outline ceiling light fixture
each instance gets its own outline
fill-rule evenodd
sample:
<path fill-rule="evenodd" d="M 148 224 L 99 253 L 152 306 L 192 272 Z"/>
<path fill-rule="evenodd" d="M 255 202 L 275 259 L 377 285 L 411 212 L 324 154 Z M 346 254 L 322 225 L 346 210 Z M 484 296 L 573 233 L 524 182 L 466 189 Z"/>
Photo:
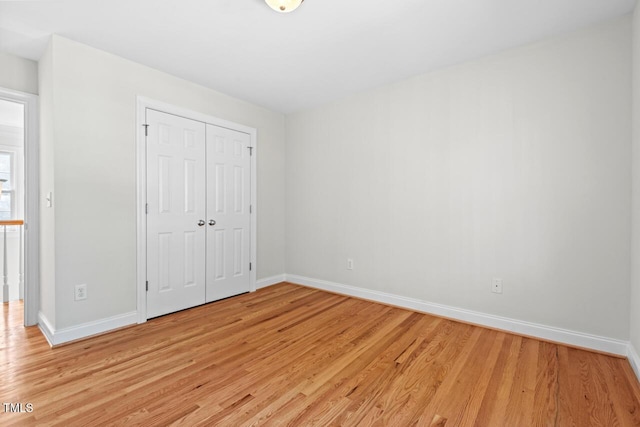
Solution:
<path fill-rule="evenodd" d="M 293 11 L 300 6 L 300 4 L 305 0 L 265 0 L 268 6 L 274 10 L 280 13 L 288 13 Z"/>

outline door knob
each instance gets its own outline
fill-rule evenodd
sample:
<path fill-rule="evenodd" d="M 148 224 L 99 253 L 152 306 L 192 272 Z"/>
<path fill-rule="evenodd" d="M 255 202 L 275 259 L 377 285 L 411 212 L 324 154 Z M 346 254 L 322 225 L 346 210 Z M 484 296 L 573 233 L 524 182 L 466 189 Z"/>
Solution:
<path fill-rule="evenodd" d="M 211 226 L 215 226 L 216 225 L 216 221 L 212 219 L 209 221 L 209 225 Z"/>
<path fill-rule="evenodd" d="M 203 226 L 205 225 L 205 221 L 203 220 L 199 220 L 198 223 L 199 226 Z"/>

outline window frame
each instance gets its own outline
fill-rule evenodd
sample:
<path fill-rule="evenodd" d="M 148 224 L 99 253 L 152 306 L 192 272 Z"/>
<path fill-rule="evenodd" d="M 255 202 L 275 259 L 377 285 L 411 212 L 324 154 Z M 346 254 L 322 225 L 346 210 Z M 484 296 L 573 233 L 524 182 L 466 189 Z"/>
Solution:
<path fill-rule="evenodd" d="M 24 149 L 23 147 L 0 144 L 0 154 L 9 154 L 11 158 L 11 164 L 10 179 L 13 185 L 11 190 L 2 189 L 2 194 L 11 194 L 11 212 L 10 210 L 11 219 L 23 219 L 24 211 L 24 206 L 19 202 L 22 198 L 24 182 L 22 162 L 24 162 Z M 19 230 L 19 226 L 7 226 L 7 233 L 17 233 Z"/>
<path fill-rule="evenodd" d="M 10 195 L 10 202 L 9 211 L 10 219 L 17 219 L 16 208 L 16 183 L 15 162 L 16 152 L 7 150 L 0 148 L 0 156 L 7 154 L 10 158 L 9 163 L 9 180 L 12 184 L 12 189 L 8 191 L 4 185 L 1 192 L 2 195 L 6 194 Z"/>

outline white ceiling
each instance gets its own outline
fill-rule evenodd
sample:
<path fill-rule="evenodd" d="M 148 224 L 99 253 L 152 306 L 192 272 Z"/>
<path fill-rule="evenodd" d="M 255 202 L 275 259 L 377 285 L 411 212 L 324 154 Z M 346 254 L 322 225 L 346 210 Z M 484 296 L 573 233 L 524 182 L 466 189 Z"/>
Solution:
<path fill-rule="evenodd" d="M 635 0 L 307 0 L 294 13 L 276 14 L 261 0 L 66 0 L 24 1 L 0 1 L 0 50 L 36 60 L 40 58 L 50 34 L 55 33 L 141 63 L 259 105 L 285 113 L 313 107 L 365 89 L 396 81 L 422 73 L 623 15 L 634 9 Z"/>

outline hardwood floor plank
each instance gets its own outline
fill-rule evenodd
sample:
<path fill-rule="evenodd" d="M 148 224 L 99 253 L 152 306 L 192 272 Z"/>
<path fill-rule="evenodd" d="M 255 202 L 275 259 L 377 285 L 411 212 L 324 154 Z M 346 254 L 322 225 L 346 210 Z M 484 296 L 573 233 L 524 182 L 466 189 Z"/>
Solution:
<path fill-rule="evenodd" d="M 364 357 L 358 357 L 338 373 L 331 382 L 326 383 L 309 396 L 313 403 L 300 412 L 293 421 L 294 424 L 305 424 L 320 414 L 334 409 L 337 405 L 344 406 L 350 406 L 354 398 L 353 393 L 370 384 L 379 384 L 387 380 L 384 372 L 384 367 L 392 363 L 396 356 L 409 344 L 408 340 L 403 338 L 407 329 L 416 335 L 430 327 L 429 324 L 435 319 L 413 314 L 408 317 L 398 328 L 401 332 L 397 331 L 381 340 L 378 345 L 382 352 L 379 358 L 374 356 L 375 352 L 371 352 Z M 334 420 L 337 424 L 340 420 Z"/>
<path fill-rule="evenodd" d="M 0 400 L 33 404 L 33 413 L 0 412 L 0 425 L 30 426 L 147 425 L 206 426 L 216 425 L 419 426 L 640 426 L 640 386 L 626 360 L 490 330 L 414 312 L 284 283 L 265 289 L 148 321 L 144 324 L 51 349 L 36 328 L 22 328 L 22 305 L 4 303 L 0 326 Z"/>
<path fill-rule="evenodd" d="M 586 408 L 583 404 L 583 400 L 580 394 L 580 384 L 578 370 L 570 361 L 569 348 L 558 345 L 558 404 L 557 425 L 576 427 L 583 425 L 590 425 L 588 420 Z"/>
<path fill-rule="evenodd" d="M 616 359 L 608 357 L 600 357 L 599 362 L 603 364 L 603 369 L 606 369 L 606 374 L 604 378 L 607 382 L 607 387 L 612 399 L 619 403 L 612 406 L 616 412 L 616 416 L 620 421 L 620 425 L 640 425 L 640 395 L 637 394 L 638 388 L 631 385 L 629 380 L 631 372 L 626 372 L 625 369 L 629 364 L 626 360 Z"/>
<path fill-rule="evenodd" d="M 322 389 L 317 390 L 315 394 L 310 396 L 313 400 L 315 413 L 326 411 L 337 400 L 346 404 L 345 411 L 333 421 L 337 424 L 353 423 L 369 411 L 369 404 L 373 405 L 390 385 L 393 380 L 409 365 L 396 363 L 397 358 L 417 336 L 426 333 L 425 338 L 434 333 L 441 320 L 414 314 L 410 316 L 395 330 L 393 335 L 383 337 L 377 345 L 381 352 L 376 356 L 377 350 L 366 357 L 360 357 L 342 370 L 336 380 L 326 384 Z M 305 418 L 311 413 L 308 407 L 296 421 L 304 423 Z"/>
<path fill-rule="evenodd" d="M 426 406 L 417 413 L 416 424 L 421 425 L 428 425 L 435 415 L 441 414 L 449 420 L 449 414 L 443 410 L 452 402 L 459 404 L 463 403 L 464 396 L 461 400 L 457 396 L 455 400 L 450 398 L 455 395 L 455 389 L 458 382 L 461 381 L 461 375 L 477 344 L 484 330 L 480 328 L 469 327 L 469 333 L 456 341 L 463 344 L 457 357 L 449 362 L 450 364 L 433 397 Z"/>
<path fill-rule="evenodd" d="M 456 418 L 449 418 L 454 425 L 467 426 L 471 426 L 476 425 L 476 421 L 488 388 L 500 354 L 505 337 L 505 333 L 494 331 L 486 331 L 486 336 L 483 340 L 489 344 L 488 348 L 484 351 L 480 350 L 477 352 L 479 357 L 474 360 L 472 365 L 468 367 L 470 371 L 478 371 L 475 366 L 482 366 L 478 377 L 473 379 L 475 383 L 467 383 L 466 389 L 470 390 L 467 400 L 467 404 L 456 412 L 460 415 Z M 465 393 L 465 390 L 460 390 L 461 393 Z"/>
<path fill-rule="evenodd" d="M 559 391 L 558 376 L 558 345 L 544 342 L 540 342 L 539 346 L 536 379 L 532 417 L 532 424 L 539 426 L 551 426 L 556 425 L 558 409 L 558 395 Z"/>
<path fill-rule="evenodd" d="M 607 380 L 610 376 L 610 372 L 605 372 L 606 365 L 599 362 L 599 358 L 597 354 L 584 351 L 580 352 L 585 356 L 590 376 L 586 381 L 592 386 L 587 388 L 594 391 L 589 400 L 593 409 L 591 413 L 592 421 L 595 425 L 612 426 L 617 425 L 621 425 L 621 420 L 619 420 L 613 405 L 606 401 L 612 394 L 608 387 Z"/>
<path fill-rule="evenodd" d="M 498 387 L 494 396 L 487 395 L 486 399 L 493 399 L 493 407 L 491 411 L 487 425 L 499 425 L 507 420 L 507 410 L 511 403 L 513 386 L 518 370 L 518 364 L 520 352 L 524 338 L 518 336 L 514 336 L 510 346 L 507 350 L 507 358 L 503 367 L 502 371 L 499 370 L 495 372 L 499 380 Z"/>
<path fill-rule="evenodd" d="M 528 338 L 524 338 L 519 352 L 513 381 L 507 406 L 505 419 L 506 425 L 524 425 L 531 422 L 533 418 L 534 402 L 534 397 L 537 375 L 537 366 L 538 352 L 541 342 Z"/>
<path fill-rule="evenodd" d="M 478 426 L 490 426 L 492 417 L 496 419 L 503 419 L 508 401 L 508 396 L 505 390 L 510 389 L 511 385 L 512 373 L 515 368 L 515 364 L 511 358 L 513 342 L 516 336 L 508 334 L 504 334 L 503 342 L 499 346 L 499 353 L 486 390 L 482 398 L 481 408 L 476 416 L 476 422 Z"/>
<path fill-rule="evenodd" d="M 446 342 L 460 343 L 459 337 L 463 336 L 465 330 L 459 330 L 447 321 L 438 321 L 434 330 L 422 339 L 420 344 L 403 363 L 393 366 L 395 370 L 383 387 L 376 387 L 372 389 L 365 384 L 360 386 L 358 394 L 348 396 L 353 402 L 346 414 L 355 422 L 361 422 L 365 416 L 369 416 L 372 409 L 379 406 L 386 413 L 384 417 L 394 416 L 390 422 L 399 424 L 408 423 L 426 400 L 435 393 L 442 379 L 461 349 L 460 345 L 447 346 Z M 429 370 L 425 372 L 421 367 L 430 366 Z"/>

